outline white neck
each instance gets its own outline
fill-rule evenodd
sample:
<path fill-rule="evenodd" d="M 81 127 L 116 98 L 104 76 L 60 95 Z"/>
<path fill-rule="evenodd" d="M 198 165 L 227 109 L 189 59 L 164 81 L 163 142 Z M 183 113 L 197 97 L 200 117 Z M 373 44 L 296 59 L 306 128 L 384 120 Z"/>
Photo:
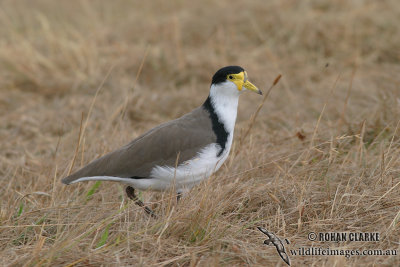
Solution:
<path fill-rule="evenodd" d="M 233 134 L 237 113 L 238 104 L 239 96 L 240 92 L 236 89 L 236 85 L 230 82 L 226 82 L 219 85 L 212 85 L 210 89 L 210 99 L 217 115 L 221 123 L 223 123 L 227 132 L 230 134 Z"/>

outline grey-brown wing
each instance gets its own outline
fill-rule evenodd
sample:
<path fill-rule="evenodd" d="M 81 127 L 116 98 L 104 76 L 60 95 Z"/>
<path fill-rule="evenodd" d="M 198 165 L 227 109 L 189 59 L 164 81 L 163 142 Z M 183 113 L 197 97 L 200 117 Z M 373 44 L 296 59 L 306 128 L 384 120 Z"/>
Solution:
<path fill-rule="evenodd" d="M 109 153 L 100 158 L 95 160 L 75 173 L 63 179 L 62 182 L 68 184 L 81 177 L 100 176 L 131 177 L 148 177 L 153 167 L 157 165 L 162 166 L 174 166 L 177 159 L 179 164 L 194 157 L 198 151 L 209 144 L 216 142 L 216 136 L 212 129 L 212 124 L 207 111 L 200 107 L 178 119 L 159 125 L 118 150 Z"/>

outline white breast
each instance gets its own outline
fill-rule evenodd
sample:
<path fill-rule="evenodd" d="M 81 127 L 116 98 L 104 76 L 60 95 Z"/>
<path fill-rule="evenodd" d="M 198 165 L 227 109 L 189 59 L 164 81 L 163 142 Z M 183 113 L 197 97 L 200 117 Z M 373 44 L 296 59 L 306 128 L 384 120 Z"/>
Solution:
<path fill-rule="evenodd" d="M 208 177 L 219 169 L 228 156 L 232 142 L 233 133 L 228 136 L 227 144 L 224 151 L 218 158 L 217 155 L 220 150 L 220 146 L 217 144 L 211 144 L 205 147 L 192 159 L 184 162 L 177 167 L 178 168 L 167 166 L 157 166 L 153 168 L 150 174 L 150 178 L 158 185 L 168 187 L 175 185 L 176 189 L 186 188 L 189 189 L 204 179 L 208 178 Z"/>
<path fill-rule="evenodd" d="M 218 144 L 211 144 L 200 150 L 194 158 L 181 164 L 176 168 L 172 166 L 155 166 L 150 173 L 150 180 L 154 181 L 153 189 L 158 190 L 162 190 L 174 184 L 176 189 L 185 188 L 190 188 L 204 179 L 208 178 L 213 173 L 218 170 L 227 158 L 232 144 L 234 129 L 237 113 L 239 93 L 236 87 L 236 85 L 230 82 L 226 82 L 220 85 L 212 85 L 210 89 L 210 96 L 212 104 L 220 122 L 224 124 L 224 128 L 228 133 L 227 139 L 223 153 L 218 158 L 217 156 L 221 148 Z"/>

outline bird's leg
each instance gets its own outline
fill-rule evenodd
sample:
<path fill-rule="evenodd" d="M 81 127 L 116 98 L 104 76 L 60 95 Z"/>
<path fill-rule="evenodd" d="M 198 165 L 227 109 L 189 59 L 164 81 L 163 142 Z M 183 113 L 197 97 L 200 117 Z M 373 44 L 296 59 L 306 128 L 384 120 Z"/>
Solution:
<path fill-rule="evenodd" d="M 177 203 L 184 197 L 189 190 L 188 188 L 181 188 L 177 190 L 176 193 Z"/>
<path fill-rule="evenodd" d="M 156 218 L 158 218 L 157 217 L 153 211 L 151 209 L 144 205 L 144 203 L 137 197 L 135 193 L 135 189 L 133 187 L 129 186 L 126 189 L 127 196 L 134 201 L 136 202 L 134 203 L 143 208 L 144 208 L 145 212 L 151 216 L 151 217 Z"/>
<path fill-rule="evenodd" d="M 177 204 L 179 202 L 182 197 L 183 193 L 182 195 L 182 192 L 177 192 Z"/>

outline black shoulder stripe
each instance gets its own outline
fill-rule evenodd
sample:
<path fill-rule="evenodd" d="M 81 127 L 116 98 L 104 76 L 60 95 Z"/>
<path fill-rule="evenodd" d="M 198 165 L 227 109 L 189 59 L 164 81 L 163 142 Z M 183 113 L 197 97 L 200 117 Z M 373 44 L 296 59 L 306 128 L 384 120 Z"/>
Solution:
<path fill-rule="evenodd" d="M 228 133 L 225 128 L 223 123 L 219 121 L 218 117 L 211 102 L 211 100 L 209 96 L 203 105 L 203 108 L 207 110 L 209 114 L 210 118 L 212 122 L 212 128 L 217 137 L 217 144 L 219 144 L 221 148 L 217 155 L 219 157 L 225 149 L 226 144 L 228 136 Z"/>

